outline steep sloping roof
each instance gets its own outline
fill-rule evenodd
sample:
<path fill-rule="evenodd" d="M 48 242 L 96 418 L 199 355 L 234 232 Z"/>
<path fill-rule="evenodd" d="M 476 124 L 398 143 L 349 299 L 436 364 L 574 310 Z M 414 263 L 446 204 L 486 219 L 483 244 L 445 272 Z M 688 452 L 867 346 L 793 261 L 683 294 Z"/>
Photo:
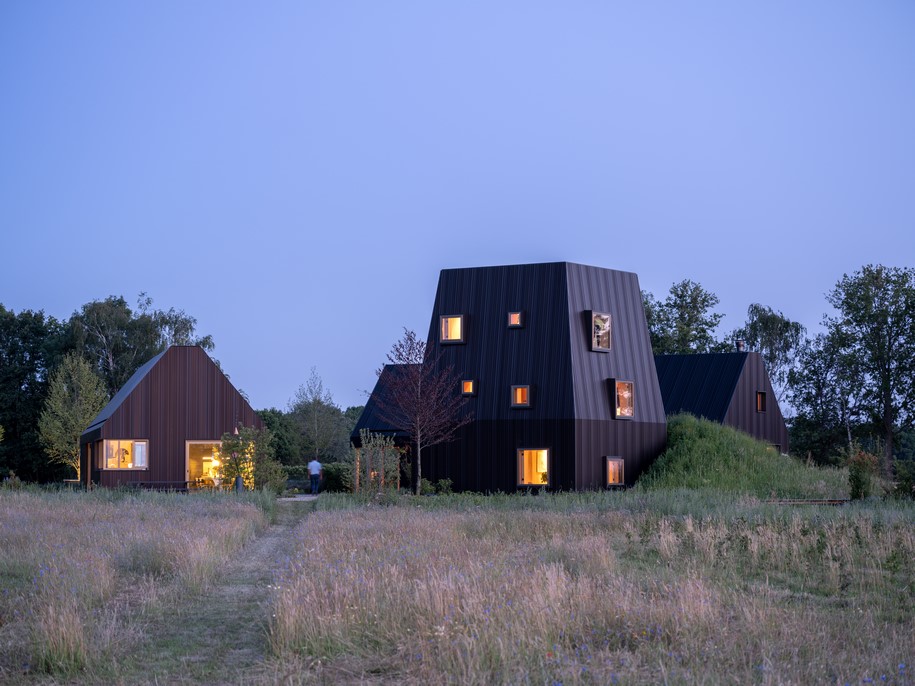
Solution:
<path fill-rule="evenodd" d="M 403 439 L 407 437 L 404 431 L 398 427 L 392 426 L 383 416 L 381 408 L 388 396 L 389 390 L 388 383 L 392 373 L 392 369 L 403 365 L 385 365 L 371 394 L 351 434 L 351 440 L 358 445 L 360 430 L 367 429 L 372 432 L 394 436 L 399 439 Z"/>
<path fill-rule="evenodd" d="M 164 351 L 152 358 L 139 368 L 92 421 L 88 427 L 84 430 L 83 434 L 89 433 L 97 429 L 108 420 L 167 351 Z"/>
<path fill-rule="evenodd" d="M 724 421 L 748 356 L 746 352 L 726 353 L 662 355 L 654 356 L 658 379 L 666 413 L 670 415 L 680 412 L 686 412 L 718 422 Z"/>

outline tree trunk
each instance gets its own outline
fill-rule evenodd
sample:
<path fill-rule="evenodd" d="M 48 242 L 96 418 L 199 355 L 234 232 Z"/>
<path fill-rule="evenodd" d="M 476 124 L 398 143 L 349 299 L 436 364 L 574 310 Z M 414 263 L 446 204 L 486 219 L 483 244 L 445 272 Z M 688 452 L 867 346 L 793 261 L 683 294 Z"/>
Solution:
<path fill-rule="evenodd" d="M 422 442 L 421 432 L 417 431 L 416 444 L 417 449 L 416 456 L 416 473 L 415 494 L 418 496 L 421 492 L 421 483 L 422 479 L 421 474 L 421 448 Z"/>

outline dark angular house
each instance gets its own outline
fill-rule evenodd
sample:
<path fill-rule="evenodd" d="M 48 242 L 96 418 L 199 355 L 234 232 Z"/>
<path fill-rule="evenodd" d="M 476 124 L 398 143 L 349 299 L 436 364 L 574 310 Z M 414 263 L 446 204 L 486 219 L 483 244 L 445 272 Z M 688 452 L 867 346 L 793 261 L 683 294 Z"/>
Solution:
<path fill-rule="evenodd" d="M 666 417 L 658 384 L 637 274 L 563 262 L 554 263 L 442 270 L 426 344 L 442 352 L 441 364 L 458 371 L 461 381 L 455 392 L 467 394 L 474 421 L 459 430 L 455 441 L 423 449 L 423 476 L 433 481 L 450 478 L 456 490 L 505 491 L 533 487 L 569 490 L 631 484 L 666 445 Z M 383 373 L 353 433 L 357 439 L 359 429 L 394 432 L 378 415 L 376 397 L 385 390 Z"/>
<path fill-rule="evenodd" d="M 665 410 L 669 415 L 685 412 L 733 427 L 771 445 L 780 452 L 788 452 L 788 432 L 761 356 L 756 352 L 662 355 L 654 357 Z"/>
<path fill-rule="evenodd" d="M 81 480 L 104 486 L 133 485 L 164 488 L 180 488 L 212 482 L 221 436 L 240 425 L 264 428 L 261 419 L 202 348 L 195 346 L 172 346 L 143 365 L 118 392 L 81 435 Z"/>

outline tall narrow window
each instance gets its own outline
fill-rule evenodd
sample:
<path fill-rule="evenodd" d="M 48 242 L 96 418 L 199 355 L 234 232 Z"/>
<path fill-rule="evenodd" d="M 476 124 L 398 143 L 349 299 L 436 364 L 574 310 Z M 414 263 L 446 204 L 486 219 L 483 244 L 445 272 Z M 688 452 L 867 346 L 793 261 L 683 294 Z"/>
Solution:
<path fill-rule="evenodd" d="M 546 449 L 519 449 L 517 453 L 518 457 L 518 484 L 525 486 L 539 486 L 548 485 L 549 481 L 549 451 Z"/>
<path fill-rule="evenodd" d="M 443 343 L 464 343 L 463 315 L 446 315 L 440 317 L 440 341 Z"/>
<path fill-rule="evenodd" d="M 614 457 L 606 457 L 606 472 L 607 476 L 606 483 L 607 486 L 613 486 L 624 485 L 624 461 L 622 458 Z"/>
<path fill-rule="evenodd" d="M 592 311 L 591 316 L 592 330 L 591 351 L 608 352 L 611 350 L 611 314 Z"/>
<path fill-rule="evenodd" d="M 632 419 L 634 415 L 634 383 L 629 381 L 611 380 L 611 386 L 613 397 L 614 413 L 614 417 L 618 419 Z"/>
<path fill-rule="evenodd" d="M 104 440 L 104 469 L 146 469 L 148 465 L 148 441 L 126 440 Z"/>
<path fill-rule="evenodd" d="M 530 407 L 530 387 L 526 385 L 511 386 L 511 407 Z"/>
<path fill-rule="evenodd" d="M 474 380 L 463 380 L 461 383 L 462 395 L 467 396 L 472 396 L 476 395 L 476 388 Z"/>
<path fill-rule="evenodd" d="M 508 312 L 508 328 L 521 328 L 524 326 L 524 322 L 523 313 L 519 311 Z"/>
<path fill-rule="evenodd" d="M 766 392 L 757 392 L 756 397 L 756 411 L 762 413 L 766 412 Z"/>

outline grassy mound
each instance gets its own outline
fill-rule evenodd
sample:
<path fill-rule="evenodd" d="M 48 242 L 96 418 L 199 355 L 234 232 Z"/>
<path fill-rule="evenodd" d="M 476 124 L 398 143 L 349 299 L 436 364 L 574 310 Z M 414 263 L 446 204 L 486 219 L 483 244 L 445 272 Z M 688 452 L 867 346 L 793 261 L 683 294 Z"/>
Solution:
<path fill-rule="evenodd" d="M 668 423 L 668 448 L 639 480 L 638 488 L 650 490 L 663 489 L 704 489 L 722 492 L 743 493 L 763 498 L 848 498 L 847 470 L 809 466 L 794 458 L 779 454 L 766 445 L 732 428 L 684 414 L 671 417 Z"/>

